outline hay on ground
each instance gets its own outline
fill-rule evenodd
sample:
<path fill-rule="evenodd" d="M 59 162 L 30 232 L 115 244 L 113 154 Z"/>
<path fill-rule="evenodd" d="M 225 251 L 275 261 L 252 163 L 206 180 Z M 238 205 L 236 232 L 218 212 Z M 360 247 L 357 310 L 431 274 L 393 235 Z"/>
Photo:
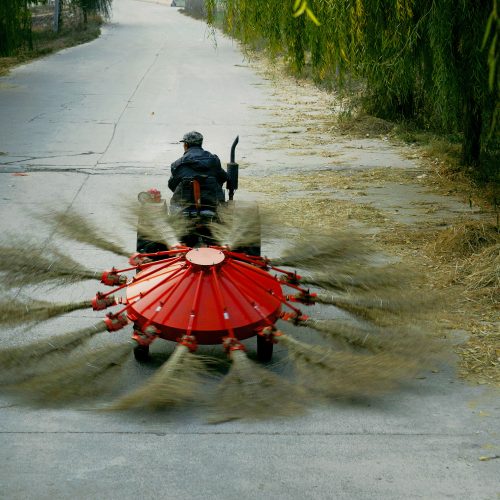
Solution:
<path fill-rule="evenodd" d="M 467 222 L 455 225 L 450 228 L 443 231 L 437 238 L 433 246 L 433 250 L 440 256 L 444 258 L 466 258 L 476 253 L 480 252 L 486 247 L 500 243 L 500 234 L 494 225 L 480 221 L 467 221 Z"/>

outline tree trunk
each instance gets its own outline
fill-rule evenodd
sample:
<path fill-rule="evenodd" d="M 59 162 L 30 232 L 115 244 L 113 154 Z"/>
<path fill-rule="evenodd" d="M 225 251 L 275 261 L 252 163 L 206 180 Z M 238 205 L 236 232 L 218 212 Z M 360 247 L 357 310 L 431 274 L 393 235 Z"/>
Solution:
<path fill-rule="evenodd" d="M 63 25 L 63 17 L 62 13 L 63 9 L 63 0 L 54 0 L 57 1 L 59 3 L 58 16 L 58 31 L 60 31 Z"/>
<path fill-rule="evenodd" d="M 63 20 L 62 15 L 63 1 L 61 0 L 54 0 L 54 8 L 53 27 L 53 31 L 57 33 L 60 32 L 62 26 Z"/>
<path fill-rule="evenodd" d="M 469 95 L 465 103 L 464 112 L 464 126 L 463 130 L 464 136 L 462 147 L 462 162 L 466 165 L 477 167 L 480 165 L 481 142 L 482 126 L 482 116 L 481 107 L 473 95 Z"/>

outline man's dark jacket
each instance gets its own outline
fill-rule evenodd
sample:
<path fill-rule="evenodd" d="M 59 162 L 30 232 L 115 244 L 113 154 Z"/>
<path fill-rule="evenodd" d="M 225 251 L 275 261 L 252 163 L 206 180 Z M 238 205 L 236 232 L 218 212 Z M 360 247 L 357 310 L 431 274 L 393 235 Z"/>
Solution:
<path fill-rule="evenodd" d="M 199 146 L 191 146 L 182 157 L 175 161 L 171 166 L 171 176 L 168 182 L 168 186 L 174 193 L 170 203 L 183 204 L 190 203 L 192 199 L 191 195 L 192 189 L 188 184 L 181 182 L 185 179 L 200 178 L 202 202 L 205 205 L 216 205 L 217 201 L 224 201 L 224 194 L 222 190 L 222 185 L 227 179 L 227 174 L 222 168 L 219 158 L 215 155 L 203 149 Z"/>

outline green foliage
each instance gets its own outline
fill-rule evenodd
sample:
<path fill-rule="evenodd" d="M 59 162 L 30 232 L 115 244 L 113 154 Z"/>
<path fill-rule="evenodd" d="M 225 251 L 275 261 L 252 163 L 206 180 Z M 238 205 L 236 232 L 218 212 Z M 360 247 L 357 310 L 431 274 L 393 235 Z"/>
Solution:
<path fill-rule="evenodd" d="M 364 105 L 368 111 L 382 118 L 414 121 L 426 129 L 449 133 L 463 133 L 463 161 L 469 164 L 478 164 L 480 153 L 498 147 L 495 138 L 498 114 L 498 25 L 497 0 L 333 0 L 206 0 L 209 23 L 222 13 L 224 30 L 247 43 L 266 47 L 271 54 L 284 56 L 298 75 L 306 70 L 319 82 L 332 81 L 338 87 L 353 78 L 366 83 Z"/>
<path fill-rule="evenodd" d="M 0 5 L 0 56 L 5 56 L 9 55 L 18 47 L 26 44 L 31 47 L 32 42 L 31 35 L 31 14 L 28 8 L 29 3 L 37 3 L 35 2 L 28 2 L 28 0 L 1 0 Z"/>
<path fill-rule="evenodd" d="M 46 4 L 46 0 L 0 0 L 0 56 L 7 56 L 18 55 L 26 49 L 31 51 L 33 47 L 32 18 L 30 7 L 39 4 Z M 60 3 L 81 12 L 86 26 L 88 16 L 96 14 L 105 18 L 109 17 L 111 9 L 112 0 L 64 0 Z"/>
<path fill-rule="evenodd" d="M 80 9 L 83 14 L 86 23 L 88 15 L 94 14 L 98 14 L 105 18 L 109 18 L 110 13 L 111 9 L 112 0 L 71 0 L 71 4 L 76 5 Z"/>
<path fill-rule="evenodd" d="M 321 24 L 310 8 L 308 6 L 307 0 L 295 0 L 293 7 L 293 17 L 298 17 L 304 14 L 315 24 L 319 27 Z"/>
<path fill-rule="evenodd" d="M 498 7 L 497 0 L 493 0 L 493 7 L 487 23 L 482 45 L 482 50 L 488 50 L 488 56 L 489 76 L 488 81 L 490 91 L 497 97 L 500 91 L 499 84 L 499 79 L 500 79 L 498 66 L 499 52 L 498 48 L 499 40 L 498 40 L 500 29 L 500 18 L 498 12 Z M 500 104 L 497 100 L 492 116 L 489 139 L 492 139 L 500 119 Z"/>
<path fill-rule="evenodd" d="M 498 9 L 497 0 L 493 0 L 493 8 L 488 20 L 483 40 L 482 47 L 483 51 L 489 45 L 488 55 L 489 73 L 489 86 L 492 91 L 494 88 L 496 83 L 498 83 L 498 74 L 497 70 L 498 62 L 498 34 L 500 30 L 500 18 L 498 14 Z"/>

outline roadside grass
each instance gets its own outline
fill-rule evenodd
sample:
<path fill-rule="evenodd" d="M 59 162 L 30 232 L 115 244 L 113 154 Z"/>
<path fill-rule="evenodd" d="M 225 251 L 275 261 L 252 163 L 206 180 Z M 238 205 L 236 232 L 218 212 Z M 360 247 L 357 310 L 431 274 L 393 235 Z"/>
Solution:
<path fill-rule="evenodd" d="M 4 76 L 8 74 L 10 70 L 17 66 L 31 61 L 66 48 L 78 45 L 92 41 L 100 35 L 103 22 L 102 18 L 98 16 L 90 16 L 86 25 L 75 19 L 65 17 L 63 26 L 59 33 L 52 32 L 51 18 L 49 18 L 42 24 L 33 28 L 33 46 L 31 49 L 27 47 L 20 48 L 14 56 L 6 57 L 0 57 L 0 76 Z"/>
<path fill-rule="evenodd" d="M 395 123 L 374 117 L 361 111 L 349 110 L 339 114 L 330 131 L 356 138 L 361 137 L 384 138 L 408 147 L 407 156 L 418 161 L 426 166 L 427 174 L 434 189 L 443 194 L 449 195 L 453 194 L 467 200 L 471 206 L 480 207 L 483 212 L 492 214 L 497 219 L 496 228 L 500 231 L 499 221 L 500 201 L 500 160 L 498 152 L 483 155 L 481 171 L 461 163 L 461 138 L 459 134 L 441 134 L 424 130 L 410 123 Z"/>
<path fill-rule="evenodd" d="M 469 337 L 457 348 L 449 347 L 459 353 L 459 375 L 475 383 L 500 386 L 500 338 L 498 334 L 500 297 L 500 270 L 499 183 L 493 175 L 488 182 L 460 164 L 461 138 L 457 135 L 441 135 L 420 129 L 412 124 L 393 123 L 360 112 L 354 101 L 348 102 L 345 95 L 318 89 L 312 80 L 298 79 L 287 73 L 284 61 L 267 61 L 261 51 L 249 57 L 254 68 L 273 88 L 278 103 L 262 108 L 272 113 L 273 120 L 260 125 L 274 137 L 266 149 L 285 148 L 290 156 L 317 156 L 319 161 L 329 150 L 328 146 L 337 140 L 363 139 L 378 140 L 391 144 L 419 167 L 414 169 L 394 168 L 374 168 L 353 172 L 348 169 L 324 168 L 284 175 L 266 175 L 265 182 L 260 178 L 245 178 L 241 180 L 241 188 L 264 195 L 263 208 L 276 211 L 282 224 L 291 227 L 360 226 L 367 228 L 367 236 L 380 246 L 381 251 L 406 263 L 422 278 L 422 289 L 443 294 L 446 300 L 436 317 L 435 335 L 445 338 L 465 334 Z M 397 222 L 385 209 L 374 210 L 365 194 L 369 187 L 385 186 L 389 184 L 415 186 L 419 190 L 465 202 L 471 209 L 457 212 L 435 202 L 415 202 L 421 209 L 421 215 L 430 214 L 428 219 L 422 218 L 414 223 Z"/>

